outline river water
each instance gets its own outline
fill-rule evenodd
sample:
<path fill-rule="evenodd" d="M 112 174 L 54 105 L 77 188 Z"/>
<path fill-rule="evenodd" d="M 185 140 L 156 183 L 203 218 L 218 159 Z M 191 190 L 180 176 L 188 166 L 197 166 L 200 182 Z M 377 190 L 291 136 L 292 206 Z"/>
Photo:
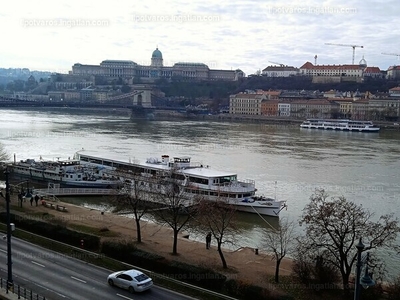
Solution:
<path fill-rule="evenodd" d="M 211 121 L 153 120 L 130 121 L 128 113 L 121 113 L 100 111 L 94 112 L 67 108 L 54 110 L 45 109 L 1 110 L 0 136 L 5 149 L 12 157 L 15 153 L 17 159 L 36 158 L 52 159 L 72 157 L 75 152 L 81 149 L 94 150 L 104 153 L 118 153 L 122 158 L 143 161 L 149 157 L 160 157 L 164 154 L 173 155 L 190 155 L 193 161 L 222 170 L 236 172 L 241 179 L 254 179 L 260 193 L 287 201 L 288 209 L 281 212 L 281 216 L 297 221 L 315 188 L 323 188 L 332 196 L 343 196 L 375 213 L 377 219 L 382 214 L 393 213 L 400 218 L 399 196 L 400 192 L 400 131 L 382 131 L 378 133 L 315 131 L 304 130 L 295 125 L 281 125 Z M 245 232 L 241 238 L 241 246 L 260 247 L 261 228 L 266 225 L 257 215 L 240 215 Z M 400 265 L 400 257 L 395 255 L 385 255 L 391 275 L 400 273 L 394 266 Z M 301 232 L 302 228 L 298 226 L 297 231 Z"/>

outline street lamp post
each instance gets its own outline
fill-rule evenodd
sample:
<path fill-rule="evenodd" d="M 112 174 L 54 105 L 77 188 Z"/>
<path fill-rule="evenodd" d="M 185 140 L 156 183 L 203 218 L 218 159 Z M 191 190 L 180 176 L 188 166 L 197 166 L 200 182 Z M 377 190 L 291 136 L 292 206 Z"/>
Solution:
<path fill-rule="evenodd" d="M 5 195 L 6 203 L 7 227 L 7 256 L 8 274 L 8 278 L 7 283 L 9 289 L 13 286 L 12 269 L 11 245 L 11 234 L 12 228 L 10 214 L 10 191 L 9 176 L 9 172 L 7 168 L 5 172 L 4 171 L 6 182 L 6 197 Z"/>
<path fill-rule="evenodd" d="M 362 240 L 360 237 L 359 242 L 356 246 L 357 250 L 357 256 L 356 271 L 355 290 L 354 296 L 354 300 L 358 300 L 359 299 L 360 285 L 359 286 L 361 268 L 363 264 L 361 260 L 361 254 L 365 247 L 363 243 L 362 244 Z"/>
<path fill-rule="evenodd" d="M 366 267 L 364 276 L 360 279 L 361 269 L 364 264 L 363 259 L 362 261 L 361 255 L 365 247 L 363 243 L 362 244 L 362 240 L 360 237 L 358 244 L 356 245 L 357 251 L 356 276 L 355 285 L 354 300 L 359 300 L 360 290 L 360 284 L 365 288 L 375 285 L 375 283 L 371 278 L 368 272 L 368 265 L 369 253 L 367 253 L 366 260 Z"/>

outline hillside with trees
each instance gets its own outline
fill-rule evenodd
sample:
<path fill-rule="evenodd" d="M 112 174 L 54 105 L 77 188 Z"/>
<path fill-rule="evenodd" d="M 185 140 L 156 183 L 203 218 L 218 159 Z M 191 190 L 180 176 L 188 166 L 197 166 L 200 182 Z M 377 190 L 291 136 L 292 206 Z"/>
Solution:
<path fill-rule="evenodd" d="M 171 83 L 166 80 L 160 80 L 156 82 L 157 87 L 165 93 L 167 97 L 180 96 L 191 99 L 200 98 L 218 99 L 227 98 L 231 95 L 248 90 L 262 89 L 263 90 L 313 90 L 326 91 L 330 90 L 349 91 L 357 91 L 364 92 L 369 91 L 373 93 L 377 92 L 386 92 L 391 88 L 399 86 L 400 81 L 392 80 L 365 78 L 362 83 L 352 82 L 328 83 L 312 83 L 312 78 L 304 76 L 292 77 L 275 77 L 251 76 L 235 82 L 215 81 L 207 81 L 193 82 L 174 80 Z"/>

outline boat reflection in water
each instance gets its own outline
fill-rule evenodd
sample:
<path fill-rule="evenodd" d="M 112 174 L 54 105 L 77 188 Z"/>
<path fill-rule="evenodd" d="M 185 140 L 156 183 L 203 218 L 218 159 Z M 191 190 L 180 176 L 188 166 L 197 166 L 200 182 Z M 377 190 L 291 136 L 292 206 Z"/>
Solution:
<path fill-rule="evenodd" d="M 244 230 L 251 230 L 257 228 L 263 229 L 267 229 L 271 228 L 275 230 L 279 229 L 279 218 L 268 216 L 262 215 L 257 215 L 250 213 L 241 212 L 237 212 L 237 222 L 239 227 Z"/>

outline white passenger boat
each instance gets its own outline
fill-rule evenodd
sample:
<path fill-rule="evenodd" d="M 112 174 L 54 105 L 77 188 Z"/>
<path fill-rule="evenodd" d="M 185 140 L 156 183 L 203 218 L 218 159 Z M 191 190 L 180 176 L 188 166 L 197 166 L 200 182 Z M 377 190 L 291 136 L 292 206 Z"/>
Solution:
<path fill-rule="evenodd" d="M 280 211 L 286 206 L 286 202 L 262 196 L 257 196 L 255 184 L 254 180 L 248 180 L 240 181 L 235 173 L 216 171 L 206 165 L 191 163 L 191 158 L 186 156 L 174 157 L 172 159 L 167 155 L 163 155 L 161 159 L 155 158 L 148 158 L 145 163 L 123 161 L 119 159 L 104 158 L 92 153 L 85 151 L 80 151 L 75 154 L 75 159 L 78 160 L 83 164 L 88 163 L 107 168 L 111 174 L 123 177 L 125 181 L 138 180 L 142 189 L 146 189 L 150 192 L 160 192 L 160 184 L 163 178 L 173 178 L 174 182 L 178 183 L 183 192 L 184 197 L 188 200 L 187 206 L 193 205 L 193 200 L 202 198 L 208 200 L 214 200 L 223 199 L 234 206 L 240 211 L 255 213 L 262 215 L 275 216 L 279 216 Z"/>
<path fill-rule="evenodd" d="M 15 161 L 8 165 L 8 169 L 16 176 L 27 177 L 40 181 L 43 181 L 49 183 L 59 183 L 67 186 L 87 188 L 114 188 L 123 183 L 117 178 L 104 173 L 102 169 L 97 166 L 93 166 L 86 164 L 82 164 L 77 160 L 47 161 L 40 159 L 38 162 L 33 159 L 26 159 L 28 160 Z"/>
<path fill-rule="evenodd" d="M 308 119 L 300 125 L 301 128 L 312 129 L 335 130 L 344 131 L 367 132 L 377 132 L 381 129 L 376 126 L 370 121 L 353 120 L 343 119 Z"/>

